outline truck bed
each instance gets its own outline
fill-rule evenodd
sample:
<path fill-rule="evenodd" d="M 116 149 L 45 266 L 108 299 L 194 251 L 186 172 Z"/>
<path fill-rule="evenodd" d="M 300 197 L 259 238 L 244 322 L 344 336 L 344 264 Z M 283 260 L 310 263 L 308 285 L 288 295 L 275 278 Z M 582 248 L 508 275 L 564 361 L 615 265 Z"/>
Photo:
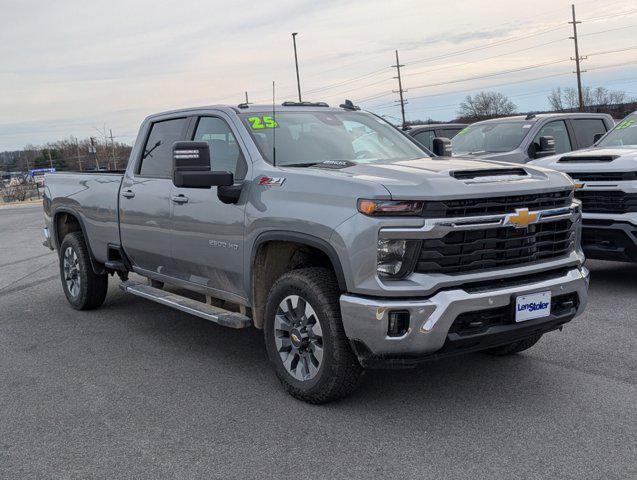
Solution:
<path fill-rule="evenodd" d="M 124 171 L 114 171 L 82 172 L 65 172 L 45 174 L 45 197 L 50 203 L 50 211 L 54 213 L 67 211 L 76 213 L 79 217 L 85 231 L 85 238 L 90 239 L 90 248 L 96 260 L 104 263 L 107 259 L 107 244 L 119 244 L 118 209 L 118 199 L 120 186 Z M 54 219 L 47 218 L 47 224 Z"/>

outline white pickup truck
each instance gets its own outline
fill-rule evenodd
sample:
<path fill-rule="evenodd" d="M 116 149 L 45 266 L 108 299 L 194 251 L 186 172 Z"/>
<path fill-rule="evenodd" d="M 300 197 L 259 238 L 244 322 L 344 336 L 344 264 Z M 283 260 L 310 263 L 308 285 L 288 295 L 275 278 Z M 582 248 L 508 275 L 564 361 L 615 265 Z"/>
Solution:
<path fill-rule="evenodd" d="M 596 142 L 593 147 L 564 155 L 556 155 L 531 162 L 532 164 L 550 168 L 567 173 L 576 183 L 576 197 L 583 202 L 583 248 L 588 258 L 623 261 L 637 262 L 637 112 L 634 112 L 616 125 L 613 129 Z"/>

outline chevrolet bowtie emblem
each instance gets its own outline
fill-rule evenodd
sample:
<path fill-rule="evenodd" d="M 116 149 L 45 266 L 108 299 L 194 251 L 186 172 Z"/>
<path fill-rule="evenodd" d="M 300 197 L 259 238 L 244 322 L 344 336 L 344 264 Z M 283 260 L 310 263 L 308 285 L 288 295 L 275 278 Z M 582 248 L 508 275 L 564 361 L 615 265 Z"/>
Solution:
<path fill-rule="evenodd" d="M 511 226 L 518 228 L 524 228 L 533 223 L 537 222 L 539 218 L 539 213 L 532 213 L 526 208 L 521 209 L 516 209 L 516 212 L 514 214 L 510 214 L 506 216 L 504 221 L 504 225 Z"/>

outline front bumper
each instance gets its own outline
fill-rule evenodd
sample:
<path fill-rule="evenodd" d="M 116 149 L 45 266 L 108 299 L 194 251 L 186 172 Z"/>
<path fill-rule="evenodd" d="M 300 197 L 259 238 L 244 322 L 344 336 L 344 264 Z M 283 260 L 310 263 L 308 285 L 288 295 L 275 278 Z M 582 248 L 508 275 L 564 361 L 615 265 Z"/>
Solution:
<path fill-rule="evenodd" d="M 605 260 L 629 262 L 637 262 L 637 226 L 627 221 L 623 221 L 616 219 L 612 219 L 606 216 L 599 218 L 584 218 L 582 226 L 582 247 L 587 258 Z"/>
<path fill-rule="evenodd" d="M 351 341 L 362 364 L 368 366 L 383 360 L 403 363 L 435 357 L 436 352 L 460 353 L 482 349 L 513 342 L 533 335 L 537 333 L 556 329 L 582 312 L 586 304 L 589 279 L 589 272 L 585 267 L 564 270 L 552 278 L 542 278 L 523 284 L 496 285 L 488 290 L 477 288 L 459 288 L 443 290 L 429 298 L 419 299 L 389 299 L 354 296 L 347 294 L 341 296 L 340 305 L 346 337 Z M 577 302 L 572 310 L 553 314 L 548 317 L 516 323 L 512 319 L 510 324 L 490 327 L 485 332 L 460 339 L 453 333 L 448 332 L 458 316 L 466 312 L 477 312 L 511 305 L 515 296 L 551 290 L 553 298 L 572 293 L 577 294 Z M 394 310 L 408 311 L 410 315 L 409 330 L 401 337 L 388 337 L 388 313 Z M 466 348 L 449 348 L 451 344 L 459 345 L 469 339 L 474 340 L 468 343 Z"/>

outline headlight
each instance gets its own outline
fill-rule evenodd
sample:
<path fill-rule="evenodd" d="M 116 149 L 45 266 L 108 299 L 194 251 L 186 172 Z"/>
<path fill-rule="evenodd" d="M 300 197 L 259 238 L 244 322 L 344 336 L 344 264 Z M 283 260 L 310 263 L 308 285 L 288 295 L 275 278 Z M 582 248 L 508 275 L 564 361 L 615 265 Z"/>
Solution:
<path fill-rule="evenodd" d="M 377 268 L 378 275 L 382 277 L 401 278 L 410 273 L 413 269 L 420 241 L 392 240 L 378 239 Z"/>
<path fill-rule="evenodd" d="M 423 201 L 382 200 L 374 200 L 358 199 L 358 211 L 369 216 L 418 216 L 422 212 L 423 206 Z"/>

